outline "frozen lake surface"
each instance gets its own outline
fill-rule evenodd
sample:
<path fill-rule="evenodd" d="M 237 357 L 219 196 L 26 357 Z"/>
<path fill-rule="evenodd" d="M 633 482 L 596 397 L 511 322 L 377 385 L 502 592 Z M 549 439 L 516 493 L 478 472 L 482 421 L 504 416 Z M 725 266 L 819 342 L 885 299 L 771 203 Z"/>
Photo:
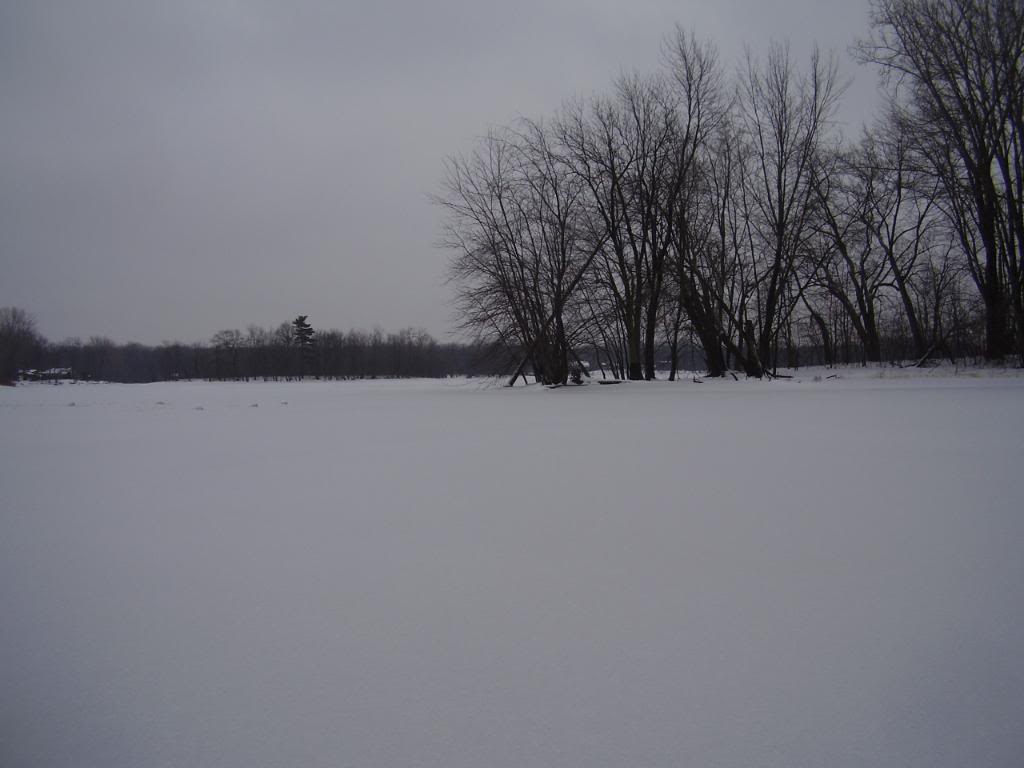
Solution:
<path fill-rule="evenodd" d="M 6 768 L 236 767 L 469 768 L 686 766 L 1012 768 L 1024 753 L 1024 378 L 879 377 L 877 372 L 821 380 L 666 382 L 553 390 L 486 388 L 472 381 L 27 386 L 0 390 L 0 764 Z"/>

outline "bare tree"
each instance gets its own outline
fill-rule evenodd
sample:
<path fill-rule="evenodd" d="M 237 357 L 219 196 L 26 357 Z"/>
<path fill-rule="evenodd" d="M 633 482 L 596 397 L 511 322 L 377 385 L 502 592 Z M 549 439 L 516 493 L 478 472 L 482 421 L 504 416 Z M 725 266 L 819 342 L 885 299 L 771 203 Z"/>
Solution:
<path fill-rule="evenodd" d="M 700 114 L 694 109 L 691 122 L 684 126 L 679 123 L 679 107 L 686 97 L 674 81 L 662 76 L 622 76 L 616 81 L 614 95 L 568 106 L 557 121 L 558 139 L 572 170 L 588 192 L 589 207 L 604 233 L 605 247 L 601 249 L 596 266 L 599 277 L 590 284 L 608 291 L 613 300 L 616 320 L 622 324 L 627 356 L 627 376 L 631 379 L 654 378 L 659 311 L 665 286 L 666 268 L 672 241 L 671 211 L 676 208 L 685 175 L 702 132 Z M 690 54 L 688 39 L 681 34 L 681 51 Z"/>
<path fill-rule="evenodd" d="M 861 59 L 882 65 L 918 149 L 922 164 L 929 166 L 943 188 L 942 208 L 958 232 L 969 271 L 985 306 L 986 357 L 999 358 L 1011 352 L 1015 335 L 1017 351 L 1024 365 L 1024 297 L 1020 278 L 1024 261 L 1024 59 L 1024 9 L 1018 0 L 874 0 L 872 8 L 873 37 L 859 44 Z"/>
<path fill-rule="evenodd" d="M 15 307 L 0 307 L 0 384 L 10 384 L 17 378 L 19 370 L 33 366 L 43 344 L 42 339 L 36 329 L 36 320 L 28 311 Z"/>
<path fill-rule="evenodd" d="M 215 351 L 216 377 L 237 379 L 241 377 L 240 356 L 245 345 L 243 333 L 236 329 L 225 329 L 214 334 L 210 342 Z"/>
<path fill-rule="evenodd" d="M 748 51 L 746 65 L 740 88 L 740 104 L 752 156 L 752 173 L 745 178 L 757 327 L 748 319 L 745 323 L 749 369 L 756 373 L 775 361 L 773 348 L 780 325 L 794 309 L 788 285 L 810 230 L 808 223 L 813 204 L 812 183 L 813 160 L 822 143 L 839 96 L 835 59 L 824 61 L 816 48 L 812 54 L 808 73 L 800 75 L 794 67 L 787 44 L 772 43 L 763 66 Z"/>
<path fill-rule="evenodd" d="M 673 207 L 665 213 L 670 227 L 670 276 L 674 289 L 672 306 L 666 309 L 666 333 L 672 355 L 672 374 L 675 370 L 679 336 L 685 316 L 701 342 L 710 376 L 721 376 L 726 372 L 722 341 L 725 299 L 728 288 L 728 251 L 724 246 L 725 231 L 721 196 L 732 181 L 730 133 L 727 121 L 730 106 L 724 97 L 721 72 L 716 49 L 709 43 L 700 41 L 692 34 L 678 28 L 667 49 L 668 64 L 681 97 L 676 111 L 678 125 L 675 151 Z"/>
<path fill-rule="evenodd" d="M 832 296 L 845 312 L 859 339 L 863 362 L 881 361 L 881 341 L 879 331 L 879 315 L 891 272 L 891 265 L 876 240 L 876 199 L 881 181 L 879 168 L 873 163 L 865 163 L 856 151 L 834 150 L 820 151 L 812 172 L 813 201 L 811 225 L 814 234 L 806 258 L 801 260 L 806 274 L 803 280 L 805 291 L 814 286 L 819 287 Z"/>
<path fill-rule="evenodd" d="M 455 252 L 449 268 L 465 328 L 478 336 L 524 352 L 539 382 L 566 383 L 574 331 L 566 326 L 569 299 L 605 239 L 593 231 L 581 202 L 583 186 L 552 146 L 547 130 L 541 124 L 522 122 L 517 130 L 494 131 L 482 140 L 472 156 L 450 159 L 442 194 L 435 199 L 447 212 L 445 244 Z"/>

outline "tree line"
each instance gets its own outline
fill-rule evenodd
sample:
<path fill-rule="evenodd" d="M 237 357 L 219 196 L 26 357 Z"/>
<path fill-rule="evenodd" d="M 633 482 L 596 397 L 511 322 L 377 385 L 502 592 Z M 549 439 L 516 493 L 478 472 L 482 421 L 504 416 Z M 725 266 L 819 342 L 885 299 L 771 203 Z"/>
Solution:
<path fill-rule="evenodd" d="M 144 382 L 191 379 L 226 380 L 266 380 L 430 377 L 495 374 L 502 366 L 484 346 L 461 343 L 439 343 L 423 329 L 406 329 L 398 332 L 315 330 L 304 315 L 269 329 L 250 324 L 246 330 L 228 329 L 215 332 L 208 343 L 185 344 L 173 341 L 154 346 L 133 343 L 119 344 L 105 337 L 72 338 L 50 343 L 37 331 L 35 318 L 22 308 L 0 307 L 0 382 L 8 383 L 23 378 L 127 382 Z"/>
<path fill-rule="evenodd" d="M 1024 364 L 1024 73 L 1024 8 L 1018 0 L 874 0 L 871 11 L 871 36 L 854 47 L 861 62 L 877 64 L 884 75 L 885 109 L 855 140 L 843 138 L 833 122 L 843 91 L 834 59 L 815 50 L 801 66 L 784 43 L 772 43 L 763 59 L 747 51 L 736 76 L 727 76 L 715 46 L 680 27 L 666 41 L 662 71 L 618 77 L 606 93 L 568 101 L 554 116 L 493 129 L 468 153 L 450 158 L 436 202 L 445 211 L 444 245 L 451 249 L 450 273 L 465 331 L 522 359 L 543 383 L 564 383 L 574 367 L 589 359 L 621 378 L 650 379 L 664 366 L 674 379 L 686 343 L 698 345 L 711 377 L 735 368 L 757 378 L 803 362 L 854 362 L 975 356 Z"/>

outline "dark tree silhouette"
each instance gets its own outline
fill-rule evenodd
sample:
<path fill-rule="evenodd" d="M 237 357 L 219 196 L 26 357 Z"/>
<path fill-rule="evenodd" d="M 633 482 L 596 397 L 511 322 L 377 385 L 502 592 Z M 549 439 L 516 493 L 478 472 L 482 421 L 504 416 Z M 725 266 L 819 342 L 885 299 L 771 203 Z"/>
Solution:
<path fill-rule="evenodd" d="M 0 307 L 0 384 L 9 384 L 17 378 L 19 370 L 34 366 L 43 343 L 37 331 L 35 318 L 25 310 L 14 307 Z"/>
<path fill-rule="evenodd" d="M 305 375 L 314 370 L 316 361 L 315 336 L 315 331 L 308 322 L 308 315 L 299 315 L 292 322 L 295 346 L 299 349 L 301 358 L 301 374 Z"/>

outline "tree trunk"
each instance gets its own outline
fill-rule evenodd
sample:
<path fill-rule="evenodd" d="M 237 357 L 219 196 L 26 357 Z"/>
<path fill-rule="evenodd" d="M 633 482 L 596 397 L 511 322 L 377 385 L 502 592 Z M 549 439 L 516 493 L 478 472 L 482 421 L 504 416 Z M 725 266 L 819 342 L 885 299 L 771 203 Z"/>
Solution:
<path fill-rule="evenodd" d="M 748 376 L 752 376 L 758 378 L 763 378 L 765 371 L 763 361 L 757 346 L 753 323 L 749 318 L 746 322 L 744 335 L 745 339 L 746 354 L 744 360 L 744 368 Z"/>
<path fill-rule="evenodd" d="M 812 310 L 810 314 L 812 319 L 818 327 L 822 338 L 823 355 L 826 366 L 830 368 L 834 366 L 835 360 L 833 346 L 827 323 L 820 314 Z"/>
<path fill-rule="evenodd" d="M 719 341 L 719 335 L 715 329 L 708 329 L 699 335 L 704 352 L 708 376 L 716 378 L 724 376 L 726 368 L 722 347 Z"/>
<path fill-rule="evenodd" d="M 629 380 L 639 381 L 644 379 L 642 348 L 641 331 L 639 317 L 631 318 L 630 327 L 626 328 L 627 334 L 627 348 L 628 361 L 627 376 Z"/>

